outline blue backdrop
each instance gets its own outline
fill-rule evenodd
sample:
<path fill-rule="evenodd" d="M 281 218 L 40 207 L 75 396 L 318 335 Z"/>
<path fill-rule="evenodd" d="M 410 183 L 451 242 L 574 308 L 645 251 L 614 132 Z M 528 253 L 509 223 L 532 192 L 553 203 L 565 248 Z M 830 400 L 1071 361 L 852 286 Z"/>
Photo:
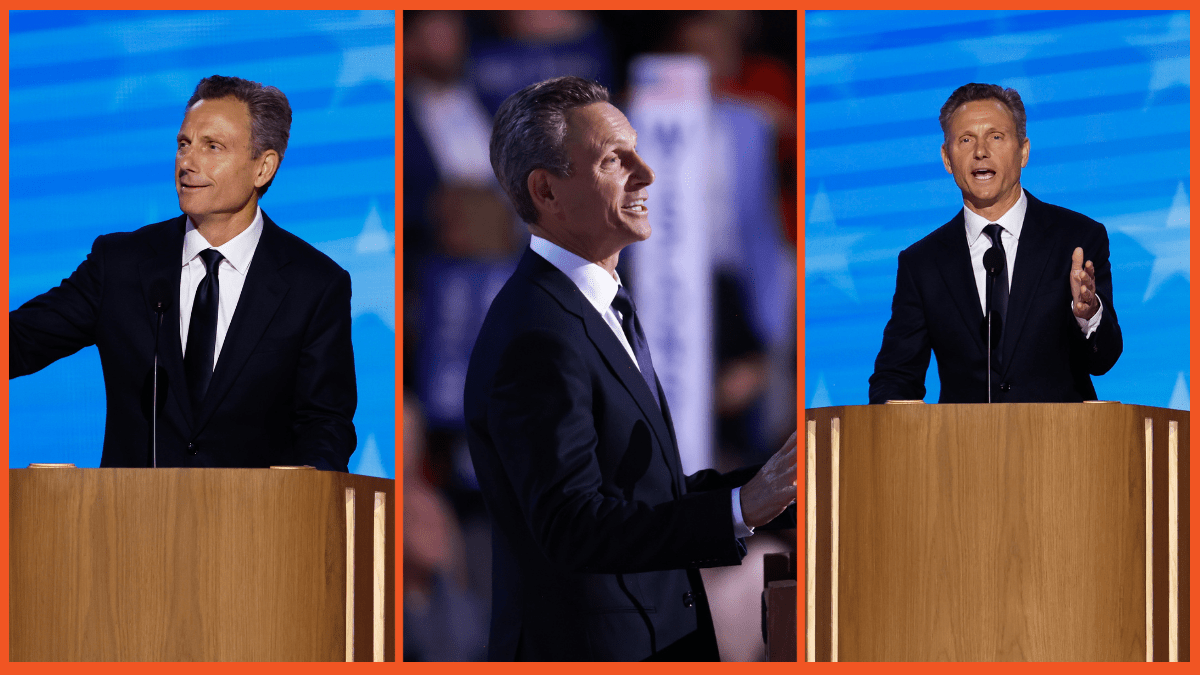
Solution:
<path fill-rule="evenodd" d="M 328 254 L 352 275 L 353 336 L 359 395 L 355 420 L 360 443 L 349 464 L 352 472 L 394 477 L 395 435 L 395 320 L 394 301 L 395 13 L 387 12 L 14 12 L 10 14 L 10 141 L 9 303 L 12 308 L 59 283 L 84 259 L 96 235 L 129 230 L 179 214 L 172 178 L 175 140 L 187 100 L 199 79 L 212 74 L 234 75 L 281 88 L 293 107 L 293 124 L 286 158 L 262 206 L 276 222 Z M 85 468 L 99 465 L 105 408 L 100 360 L 93 346 L 34 375 L 10 381 L 10 467 L 22 467 L 31 462 L 72 462 Z"/>
<path fill-rule="evenodd" d="M 867 403 L 867 383 L 890 311 L 898 253 L 948 220 L 962 207 L 961 194 L 940 160 L 939 109 L 955 88 L 972 80 L 1017 88 L 1027 108 L 1031 154 L 1021 184 L 1040 199 L 1084 213 L 1108 226 L 1116 306 L 1124 337 L 1124 355 L 1107 375 L 1094 379 L 1099 399 L 1189 409 L 1190 178 L 1189 169 L 1189 12 L 913 12 L 808 12 L 805 21 L 805 196 L 806 407 Z M 926 400 L 936 403 L 940 390 L 935 365 L 931 365 Z"/>

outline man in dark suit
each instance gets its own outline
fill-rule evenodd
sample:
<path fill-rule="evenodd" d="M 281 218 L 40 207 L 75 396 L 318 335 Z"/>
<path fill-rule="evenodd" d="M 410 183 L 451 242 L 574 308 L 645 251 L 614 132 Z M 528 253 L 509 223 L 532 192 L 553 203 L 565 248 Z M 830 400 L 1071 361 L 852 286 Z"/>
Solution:
<path fill-rule="evenodd" d="M 491 163 L 533 238 L 516 271 L 492 303 L 472 355 L 464 389 L 470 451 L 483 495 L 493 518 L 493 610 L 489 656 L 493 660 L 715 660 L 719 658 L 708 603 L 697 567 L 738 564 L 745 550 L 737 539 L 773 520 L 795 500 L 795 435 L 761 470 L 683 475 L 667 398 L 656 377 L 636 313 L 615 269 L 621 248 L 650 236 L 646 189 L 655 175 L 636 153 L 636 133 L 599 84 L 568 76 L 531 85 L 510 97 L 497 113 L 491 143 Z"/>
<path fill-rule="evenodd" d="M 259 467 L 308 464 L 323 469 L 344 471 L 356 444 L 352 418 L 357 403 L 351 336 L 349 275 L 322 253 L 275 225 L 258 206 L 282 160 L 289 136 L 291 110 L 282 91 L 238 78 L 214 76 L 201 80 L 189 102 L 177 139 L 175 180 L 182 216 L 133 231 L 99 236 L 86 260 L 62 284 L 10 312 L 10 378 L 32 373 L 93 343 L 98 347 L 104 371 L 107 411 L 101 467 Z M 152 439 L 153 361 L 158 354 L 157 448 Z"/>
<path fill-rule="evenodd" d="M 869 402 L 922 399 L 931 350 L 937 357 L 943 404 L 988 401 L 987 326 L 984 306 L 991 295 L 992 321 L 991 401 L 1001 402 L 1072 402 L 1097 398 L 1089 375 L 1102 375 L 1114 365 L 1122 350 L 1121 334 L 1112 300 L 1112 284 L 1107 233 L 1102 225 L 1080 214 L 1042 202 L 1021 188 L 1019 174 L 1028 161 L 1030 147 L 1023 104 L 1016 90 L 974 83 L 957 88 L 942 108 L 940 120 L 944 135 L 941 158 L 962 192 L 965 208 L 952 220 L 900 254 L 892 311 L 870 381 Z"/>

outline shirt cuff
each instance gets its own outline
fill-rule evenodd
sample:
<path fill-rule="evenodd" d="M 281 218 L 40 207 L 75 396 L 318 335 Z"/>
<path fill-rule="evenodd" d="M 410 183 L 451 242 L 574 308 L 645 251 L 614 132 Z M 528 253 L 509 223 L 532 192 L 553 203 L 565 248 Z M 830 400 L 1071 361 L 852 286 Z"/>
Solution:
<path fill-rule="evenodd" d="M 740 503 L 740 487 L 732 489 L 732 508 L 734 532 L 736 538 L 745 538 L 750 536 L 755 532 L 753 528 L 745 524 Z"/>
<path fill-rule="evenodd" d="M 1089 319 L 1085 319 L 1075 316 L 1078 325 L 1083 332 L 1085 339 L 1090 338 L 1092 334 L 1096 331 L 1100 324 L 1103 311 L 1103 304 L 1099 297 L 1096 298 L 1099 306 L 1096 313 Z M 1074 304 L 1072 300 L 1071 305 Z"/>

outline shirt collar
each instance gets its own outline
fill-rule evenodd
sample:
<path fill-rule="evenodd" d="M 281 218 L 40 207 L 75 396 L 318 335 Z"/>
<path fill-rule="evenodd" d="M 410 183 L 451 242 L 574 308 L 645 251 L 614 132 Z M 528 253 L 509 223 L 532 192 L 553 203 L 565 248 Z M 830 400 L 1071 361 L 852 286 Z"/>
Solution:
<path fill-rule="evenodd" d="M 620 286 L 619 275 L 615 278 L 599 265 L 589 261 L 537 235 L 531 235 L 530 248 L 569 277 L 589 302 L 602 315 L 607 312 Z"/>
<path fill-rule="evenodd" d="M 251 224 L 231 240 L 220 246 L 214 247 L 199 233 L 190 217 L 187 218 L 182 257 L 182 266 L 186 266 L 202 251 L 209 248 L 214 248 L 220 252 L 225 260 L 229 262 L 233 269 L 245 276 L 263 230 L 263 215 L 260 207 L 256 207 L 256 214 Z"/>
<path fill-rule="evenodd" d="M 1028 199 L 1023 189 L 1021 191 L 1019 199 L 1006 213 L 996 220 L 989 220 L 971 210 L 965 203 L 963 208 L 968 244 L 973 244 L 982 233 L 984 227 L 991 223 L 997 223 L 1019 241 L 1028 204 Z"/>

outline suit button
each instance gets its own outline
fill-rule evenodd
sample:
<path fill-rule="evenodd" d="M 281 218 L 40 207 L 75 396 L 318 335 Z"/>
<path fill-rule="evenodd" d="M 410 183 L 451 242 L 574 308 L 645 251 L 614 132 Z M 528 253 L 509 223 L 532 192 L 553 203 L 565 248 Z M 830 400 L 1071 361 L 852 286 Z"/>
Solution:
<path fill-rule="evenodd" d="M 1002 383 L 999 388 L 1002 392 L 1007 392 L 1011 390 L 1011 384 L 1007 383 Z"/>
<path fill-rule="evenodd" d="M 198 449 L 194 443 L 187 443 L 187 451 L 192 455 L 198 455 Z"/>
<path fill-rule="evenodd" d="M 683 605 L 689 608 L 694 606 L 695 602 L 695 598 L 693 593 L 690 591 L 684 593 L 682 597 Z"/>

